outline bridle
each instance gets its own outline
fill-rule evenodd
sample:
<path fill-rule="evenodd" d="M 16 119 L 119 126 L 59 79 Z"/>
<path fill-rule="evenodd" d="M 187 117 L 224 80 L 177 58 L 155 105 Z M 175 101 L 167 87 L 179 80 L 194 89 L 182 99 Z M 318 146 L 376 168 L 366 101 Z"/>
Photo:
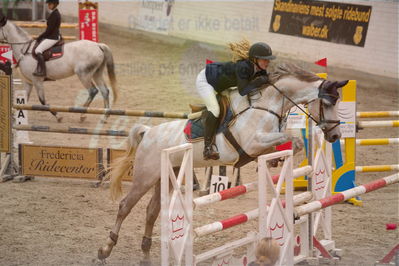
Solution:
<path fill-rule="evenodd" d="M 10 42 L 6 41 L 7 38 L 5 34 L 4 35 L 4 30 L 3 26 L 0 25 L 1 29 L 2 37 L 3 35 L 3 39 L 4 40 L 0 41 L 2 43 L 9 44 L 13 45 L 26 44 L 33 41 L 33 39 L 29 38 L 29 40 L 22 42 Z"/>
<path fill-rule="evenodd" d="M 329 102 L 334 106 L 339 98 L 339 95 L 331 94 L 326 92 L 323 88 L 323 86 L 326 80 L 322 80 L 324 81 L 319 85 L 318 89 L 319 91 L 318 98 L 311 100 L 304 105 L 306 106 L 312 102 L 318 100 L 320 101 L 319 106 L 319 121 L 308 112 L 302 108 L 274 84 L 269 84 L 276 90 L 284 97 L 282 105 L 284 107 L 284 99 L 286 99 L 299 109 L 310 119 L 316 123 L 316 126 L 319 126 L 322 130 L 324 134 L 328 133 L 339 125 L 340 125 L 340 120 L 335 120 L 325 119 L 324 110 L 323 105 L 324 107 L 323 98 Z M 248 97 L 249 102 L 249 106 L 240 112 L 235 115 L 234 118 L 251 109 L 255 109 L 265 111 L 270 113 L 277 117 L 279 122 L 279 131 L 281 131 L 288 116 L 289 112 L 283 113 L 283 107 L 281 109 L 281 113 L 279 114 L 272 110 L 262 107 L 253 106 L 250 97 Z M 262 93 L 261 90 L 263 89 L 257 89 L 255 93 Z M 332 127 L 328 128 L 327 127 L 328 124 L 334 124 Z"/>
<path fill-rule="evenodd" d="M 1 32 L 3 39 L 0 43 L 3 43 L 13 45 L 24 45 L 21 49 L 21 53 L 22 55 L 17 61 L 16 67 L 18 67 L 19 64 L 22 59 L 28 52 L 31 46 L 31 44 L 35 41 L 31 38 L 29 38 L 29 40 L 22 42 L 10 42 L 6 40 L 7 38 L 4 32 L 4 30 L 3 26 L 0 25 L 1 29 Z M 25 44 L 29 44 L 27 48 L 25 50 Z"/>

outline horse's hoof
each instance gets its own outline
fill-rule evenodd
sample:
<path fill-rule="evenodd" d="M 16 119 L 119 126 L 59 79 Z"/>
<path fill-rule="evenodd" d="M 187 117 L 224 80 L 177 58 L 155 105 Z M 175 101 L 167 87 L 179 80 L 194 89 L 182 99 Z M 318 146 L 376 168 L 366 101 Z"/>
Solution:
<path fill-rule="evenodd" d="M 107 124 L 107 120 L 106 119 L 102 119 L 99 121 L 103 124 Z"/>
<path fill-rule="evenodd" d="M 60 123 L 62 122 L 63 118 L 64 117 L 57 117 L 57 122 Z"/>
<path fill-rule="evenodd" d="M 84 122 L 86 120 L 86 116 L 81 116 L 80 118 L 80 122 Z"/>
<path fill-rule="evenodd" d="M 98 253 L 98 259 L 102 261 L 103 261 L 107 258 L 108 258 L 110 254 L 110 250 L 107 252 L 106 250 L 105 252 L 103 248 L 99 248 Z"/>

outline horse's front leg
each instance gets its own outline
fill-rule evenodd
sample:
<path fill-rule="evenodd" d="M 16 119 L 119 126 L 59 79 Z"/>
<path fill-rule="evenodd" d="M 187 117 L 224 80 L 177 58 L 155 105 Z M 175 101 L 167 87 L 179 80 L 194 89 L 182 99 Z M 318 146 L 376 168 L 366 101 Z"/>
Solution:
<path fill-rule="evenodd" d="M 293 153 L 294 155 L 303 150 L 304 146 L 304 142 L 302 138 L 293 136 L 285 133 L 281 133 L 280 132 L 276 133 L 260 133 L 257 139 L 259 141 L 259 145 L 264 145 L 264 151 L 261 153 L 269 153 L 274 151 L 273 146 L 278 145 L 285 143 L 289 141 L 292 141 L 292 145 Z M 279 162 L 282 160 L 277 158 L 268 162 L 269 167 L 277 167 Z"/>
<path fill-rule="evenodd" d="M 258 133 L 255 139 L 256 139 L 257 143 L 256 144 L 262 149 L 260 153 L 260 154 L 264 154 L 273 152 L 275 151 L 274 146 L 279 145 L 291 140 L 292 139 L 290 135 L 289 135 L 285 133 L 277 132 L 275 133 Z M 277 158 L 276 159 L 268 161 L 268 166 L 271 167 L 277 167 L 281 159 Z M 298 145 L 293 145 L 293 147 L 295 146 L 296 147 Z"/>
<path fill-rule="evenodd" d="M 24 86 L 24 90 L 26 91 L 27 98 L 27 102 L 29 102 L 30 97 L 33 86 L 32 84 L 28 83 L 25 81 L 23 82 Z"/>
<path fill-rule="evenodd" d="M 40 101 L 42 105 L 46 105 L 45 95 L 44 94 L 43 79 L 39 79 L 39 78 L 35 80 L 33 85 L 35 88 Z M 51 111 L 50 112 L 57 120 L 57 122 L 61 122 L 62 121 L 62 117 L 57 116 L 57 112 Z"/>
<path fill-rule="evenodd" d="M 278 145 L 280 145 L 292 139 L 291 135 L 281 132 L 273 132 L 269 133 L 263 132 L 257 132 L 255 138 L 256 144 L 260 149 L 264 150 L 268 150 L 272 147 Z"/>

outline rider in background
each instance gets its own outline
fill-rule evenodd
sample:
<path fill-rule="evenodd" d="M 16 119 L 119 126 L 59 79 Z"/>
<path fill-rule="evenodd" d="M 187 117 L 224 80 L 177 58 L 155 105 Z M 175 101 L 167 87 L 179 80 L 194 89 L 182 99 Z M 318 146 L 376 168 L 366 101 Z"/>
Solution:
<path fill-rule="evenodd" d="M 259 42 L 252 45 L 246 40 L 236 43 L 230 43 L 229 46 L 233 54 L 233 60 L 229 62 L 216 62 L 208 64 L 198 75 L 196 81 L 196 87 L 208 110 L 203 112 L 204 130 L 204 141 L 205 145 L 203 153 L 204 160 L 219 160 L 219 154 L 216 148 L 214 150 L 214 142 L 220 111 L 219 105 L 217 99 L 217 94 L 231 87 L 237 87 L 241 96 L 245 96 L 253 90 L 268 82 L 268 74 L 266 70 L 270 60 L 276 59 L 272 54 L 270 46 L 263 42 Z"/>
<path fill-rule="evenodd" d="M 47 27 L 45 31 L 37 38 L 37 42 L 41 42 L 36 49 L 37 60 L 38 62 L 37 68 L 33 75 L 38 76 L 46 76 L 46 70 L 45 63 L 43 55 L 43 52 L 53 46 L 59 41 L 61 37 L 60 33 L 61 17 L 60 13 L 57 8 L 59 4 L 59 0 L 46 0 L 46 2 L 50 11 L 50 15 L 47 19 Z"/>

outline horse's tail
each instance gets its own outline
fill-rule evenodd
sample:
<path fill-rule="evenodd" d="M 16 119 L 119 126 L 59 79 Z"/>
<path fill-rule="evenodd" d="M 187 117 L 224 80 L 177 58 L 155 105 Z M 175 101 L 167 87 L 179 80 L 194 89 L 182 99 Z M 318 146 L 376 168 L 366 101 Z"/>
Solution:
<path fill-rule="evenodd" d="M 100 43 L 100 47 L 103 52 L 105 57 L 105 61 L 110 82 L 111 82 L 111 86 L 113 93 L 113 102 L 114 104 L 118 97 L 118 95 L 116 80 L 115 69 L 114 65 L 114 61 L 112 53 L 110 49 L 106 44 Z"/>
<path fill-rule="evenodd" d="M 136 150 L 142 139 L 145 133 L 150 127 L 140 124 L 134 124 L 131 129 L 128 137 L 126 153 L 120 158 L 119 158 L 112 164 L 111 169 L 108 174 L 111 179 L 110 186 L 111 198 L 114 200 L 118 199 L 122 194 L 122 188 L 121 184 L 123 176 L 131 169 L 134 155 Z"/>

